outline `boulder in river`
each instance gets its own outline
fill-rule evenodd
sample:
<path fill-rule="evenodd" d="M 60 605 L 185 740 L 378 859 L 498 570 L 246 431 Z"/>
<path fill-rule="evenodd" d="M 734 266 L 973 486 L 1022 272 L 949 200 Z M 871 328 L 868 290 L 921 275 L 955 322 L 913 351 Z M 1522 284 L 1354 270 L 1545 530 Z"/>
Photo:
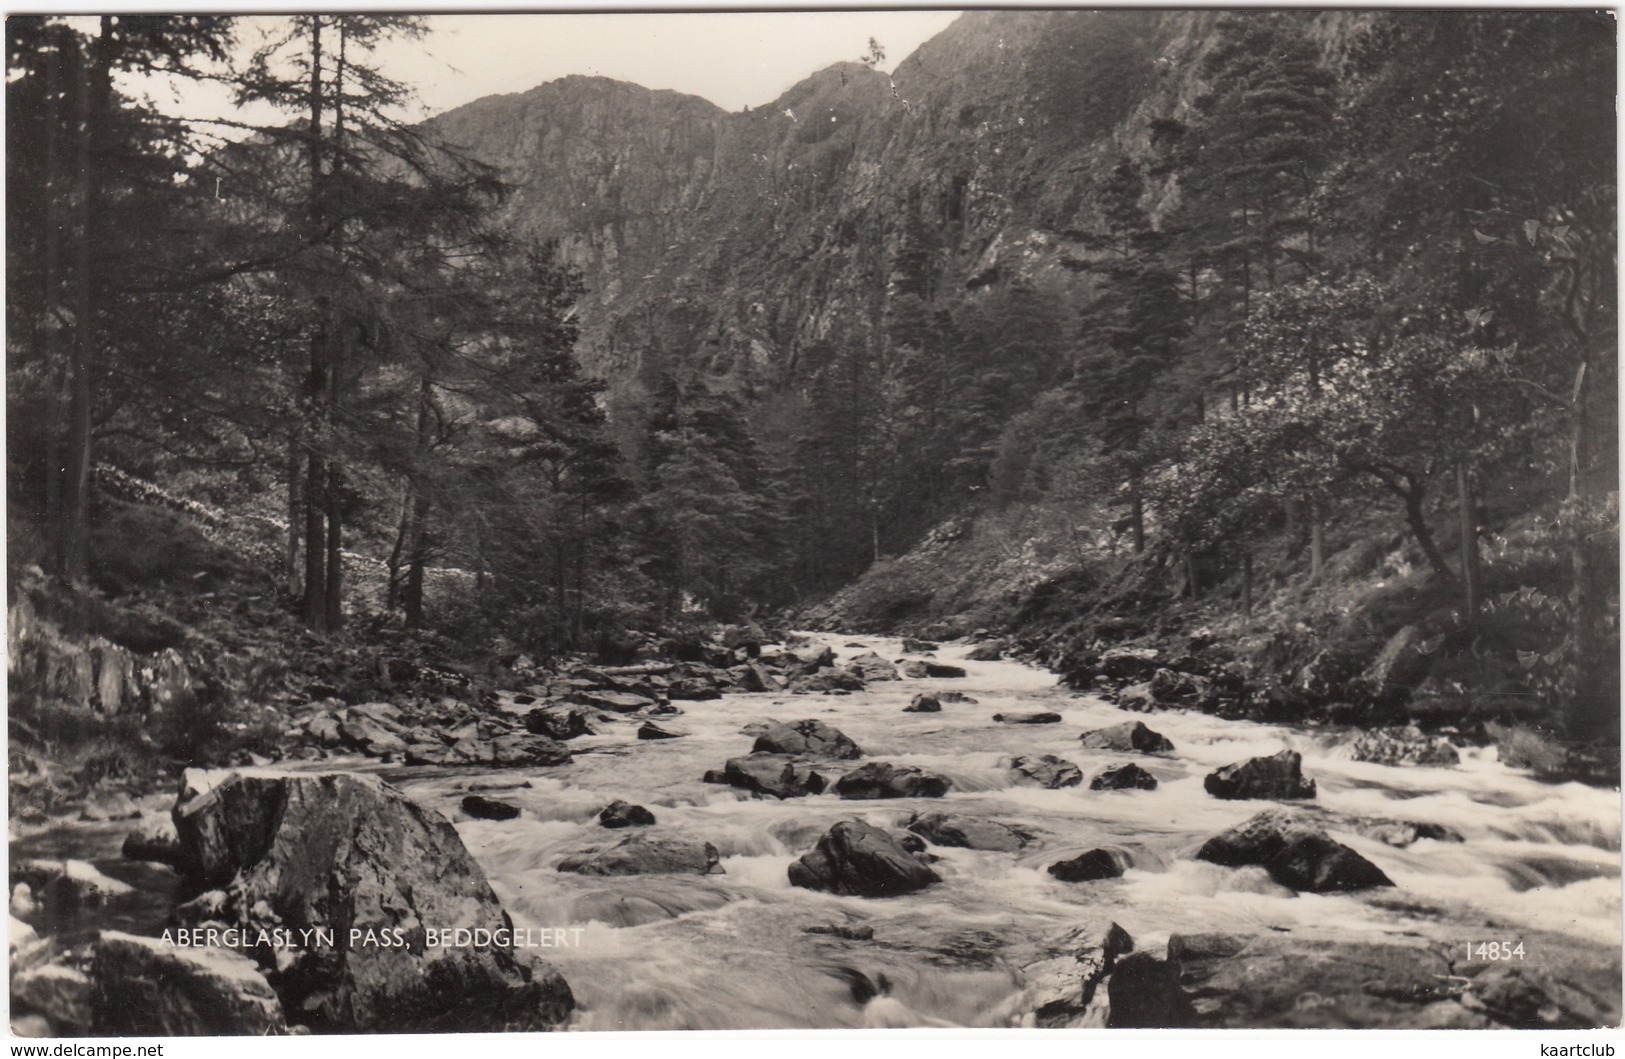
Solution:
<path fill-rule="evenodd" d="M 897 666 L 871 650 L 864 654 L 855 657 L 847 663 L 848 668 L 854 671 L 867 683 L 896 680 L 900 679 Z"/>
<path fill-rule="evenodd" d="M 520 807 L 476 794 L 469 794 L 462 799 L 461 808 L 464 813 L 476 819 L 499 821 L 514 819 L 520 815 Z"/>
<path fill-rule="evenodd" d="M 556 740 L 566 740 L 595 733 L 590 723 L 592 715 L 586 707 L 561 705 L 535 708 L 523 715 L 523 725 L 528 732 L 549 737 Z"/>
<path fill-rule="evenodd" d="M 1047 873 L 1065 882 L 1084 882 L 1121 877 L 1125 868 L 1118 856 L 1108 850 L 1096 848 L 1088 851 L 1076 857 L 1050 865 Z"/>
<path fill-rule="evenodd" d="M 571 701 L 581 705 L 618 713 L 631 713 L 655 705 L 657 701 L 655 697 L 641 692 L 621 689 L 588 689 L 574 692 L 570 697 Z"/>
<path fill-rule="evenodd" d="M 1109 727 L 1093 730 L 1079 737 L 1083 747 L 1090 749 L 1124 752 L 1157 753 L 1173 752 L 1173 744 L 1161 734 L 1149 728 L 1142 722 L 1137 720 Z"/>
<path fill-rule="evenodd" d="M 941 712 L 941 702 L 937 696 L 922 693 L 914 696 L 909 706 L 904 709 L 904 713 L 936 713 Z"/>
<path fill-rule="evenodd" d="M 1062 719 L 1060 714 L 1052 712 L 1024 712 L 1022 713 L 1002 713 L 993 715 L 993 721 L 1006 724 L 1021 725 L 1048 724 L 1060 723 Z"/>
<path fill-rule="evenodd" d="M 282 1003 L 253 961 L 233 950 L 220 947 L 178 947 L 161 939 L 105 930 L 97 942 L 90 975 L 90 1032 L 99 1035 L 153 1037 L 176 1036 L 275 1035 L 286 1029 Z M 395 1031 L 394 1025 L 376 1027 Z"/>
<path fill-rule="evenodd" d="M 653 826 L 657 820 L 649 809 L 617 799 L 601 810 L 598 816 L 599 825 L 606 828 L 615 829 L 630 827 Z"/>
<path fill-rule="evenodd" d="M 1301 771 L 1301 754 L 1288 748 L 1268 757 L 1259 757 L 1224 767 L 1208 775 L 1204 781 L 1204 789 L 1214 797 L 1227 800 L 1246 799 L 1305 799 L 1315 797 L 1316 788 L 1314 780 L 1303 778 Z"/>
<path fill-rule="evenodd" d="M 978 700 L 962 692 L 954 690 L 937 692 L 934 697 L 942 704 L 966 704 L 973 705 L 978 704 Z"/>
<path fill-rule="evenodd" d="M 911 638 L 904 638 L 901 642 L 901 649 L 907 653 L 930 653 L 938 649 L 940 644 L 926 640 Z"/>
<path fill-rule="evenodd" d="M 793 647 L 782 652 L 777 659 L 778 664 L 788 673 L 793 676 L 803 676 L 834 665 L 835 657 L 833 649 L 826 645 L 810 645 Z"/>
<path fill-rule="evenodd" d="M 266 974 L 286 1006 L 313 1028 L 352 1032 L 460 1031 L 557 1025 L 575 1007 L 569 988 L 558 972 L 507 947 L 424 946 L 423 928 L 503 930 L 512 926 L 482 872 L 447 819 L 373 776 L 338 773 L 208 773 L 190 770 L 175 816 L 183 871 L 194 888 L 218 887 L 176 910 L 182 926 L 208 922 L 254 930 L 276 926 L 334 929 L 335 944 L 259 954 L 276 965 Z M 353 942 L 346 931 L 354 923 L 382 937 L 392 930 L 419 944 L 391 946 Z"/>
<path fill-rule="evenodd" d="M 651 721 L 644 721 L 637 730 L 637 739 L 644 741 L 655 741 L 676 739 L 686 736 L 690 733 L 669 725 L 663 726 Z"/>
<path fill-rule="evenodd" d="M 991 641 L 979 645 L 968 652 L 964 657 L 970 661 L 997 661 L 1003 659 L 1004 647 L 1002 643 L 995 641 Z"/>
<path fill-rule="evenodd" d="M 621 876 L 651 874 L 722 874 L 718 851 L 712 843 L 666 835 L 636 833 L 608 847 L 568 856 L 558 864 L 558 871 L 595 876 Z"/>
<path fill-rule="evenodd" d="M 855 759 L 862 756 L 862 749 L 842 732 L 816 719 L 805 719 L 787 723 L 772 721 L 758 734 L 753 747 L 753 753 L 780 754 L 796 756 L 813 756 L 838 759 Z"/>
<path fill-rule="evenodd" d="M 1337 892 L 1394 885 L 1380 869 L 1353 850 L 1330 838 L 1324 831 L 1281 810 L 1269 810 L 1208 840 L 1197 853 L 1198 859 L 1230 867 L 1260 865 L 1278 882 L 1300 892 Z"/>
<path fill-rule="evenodd" d="M 1357 761 L 1387 765 L 1452 766 L 1459 764 L 1460 758 L 1456 747 L 1446 738 L 1429 738 L 1415 726 L 1403 728 L 1374 730 L 1360 735 L 1352 744 L 1352 755 Z"/>
<path fill-rule="evenodd" d="M 1131 789 L 1154 790 L 1158 788 L 1158 781 L 1152 774 L 1138 765 L 1131 762 L 1109 767 L 1092 779 L 1090 786 L 1090 790 L 1126 790 Z"/>
<path fill-rule="evenodd" d="M 933 798 L 942 797 L 951 788 L 951 782 L 946 778 L 917 766 L 907 765 L 895 765 L 885 762 L 872 762 L 842 776 L 835 784 L 835 791 L 842 799 L 857 800 L 921 797 Z"/>
<path fill-rule="evenodd" d="M 1159 702 L 1154 695 L 1150 682 L 1146 681 L 1131 685 L 1117 693 L 1116 703 L 1120 709 L 1133 712 L 1151 712 L 1164 704 Z"/>
<path fill-rule="evenodd" d="M 927 679 L 964 678 L 968 674 L 963 667 L 924 661 L 912 660 L 904 663 L 901 671 L 903 676 L 915 679 Z"/>
<path fill-rule="evenodd" d="M 760 753 L 754 753 L 747 756 L 729 759 L 721 776 L 722 781 L 736 787 L 782 799 L 821 793 L 828 784 L 823 776 L 787 755 Z"/>
<path fill-rule="evenodd" d="M 1134 941 L 1117 923 L 1104 919 L 1090 919 L 1046 943 L 1044 948 L 1053 955 L 1023 967 L 1021 972 L 1037 1025 L 1044 1028 L 1064 1028 L 1086 1025 L 1085 1015 L 1102 983 L 1109 981 L 1121 959 L 1134 950 Z"/>
<path fill-rule="evenodd" d="M 1006 852 L 1018 851 L 1034 840 L 1034 836 L 1023 829 L 996 821 L 965 815 L 932 811 L 914 814 L 905 826 L 908 830 L 939 846 Z"/>
<path fill-rule="evenodd" d="M 818 841 L 816 847 L 788 866 L 789 881 L 793 886 L 845 895 L 872 897 L 888 897 L 916 891 L 940 881 L 940 876 L 918 855 L 909 851 L 892 835 L 860 820 L 839 820 Z"/>
<path fill-rule="evenodd" d="M 794 677 L 787 687 L 792 694 L 840 694 L 863 690 L 864 686 L 863 678 L 855 671 L 846 667 L 834 666 Z"/>
<path fill-rule="evenodd" d="M 1056 789 L 1081 785 L 1082 779 L 1081 770 L 1073 763 L 1052 754 L 1017 756 L 1011 762 L 1010 768 L 1019 778 L 1016 782 L 1052 789 Z"/>

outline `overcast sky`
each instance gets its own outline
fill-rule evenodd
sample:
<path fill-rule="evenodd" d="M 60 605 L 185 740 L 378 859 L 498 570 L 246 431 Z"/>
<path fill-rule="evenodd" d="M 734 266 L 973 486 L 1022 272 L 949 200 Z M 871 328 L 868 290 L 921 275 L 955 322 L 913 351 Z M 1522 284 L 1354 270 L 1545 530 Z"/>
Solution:
<path fill-rule="evenodd" d="M 958 11 L 910 11 L 744 12 L 697 12 L 641 14 L 491 14 L 426 16 L 430 31 L 423 40 L 388 43 L 379 53 L 381 67 L 396 79 L 416 87 L 426 117 L 491 94 L 520 92 L 570 74 L 596 75 L 698 95 L 730 111 L 767 104 L 804 77 L 835 62 L 859 60 L 873 36 L 887 52 L 882 68 L 890 71 L 922 43 L 954 21 Z M 224 90 L 187 86 L 172 92 L 164 85 L 148 88 L 155 100 L 190 117 L 222 117 L 231 109 Z M 239 31 L 245 53 L 266 33 L 286 24 L 279 16 L 244 16 Z"/>

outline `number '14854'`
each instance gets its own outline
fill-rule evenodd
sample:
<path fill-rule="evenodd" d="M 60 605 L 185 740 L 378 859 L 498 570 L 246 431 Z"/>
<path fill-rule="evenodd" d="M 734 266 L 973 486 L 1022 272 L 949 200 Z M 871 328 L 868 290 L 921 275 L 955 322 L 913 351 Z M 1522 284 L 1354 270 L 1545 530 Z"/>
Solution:
<path fill-rule="evenodd" d="M 1467 944 L 1467 961 L 1499 961 L 1522 960 L 1525 956 L 1525 948 L 1522 942 L 1514 943 L 1507 941 L 1488 941 Z"/>

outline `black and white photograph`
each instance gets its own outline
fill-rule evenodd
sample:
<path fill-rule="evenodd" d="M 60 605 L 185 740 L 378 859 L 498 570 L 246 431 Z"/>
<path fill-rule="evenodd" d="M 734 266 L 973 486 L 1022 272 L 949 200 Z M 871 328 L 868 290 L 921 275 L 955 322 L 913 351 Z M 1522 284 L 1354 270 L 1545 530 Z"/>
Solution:
<path fill-rule="evenodd" d="M 999 1041 L 1167 1041 L 1169 1031 L 1536 1031 L 1519 1047 L 1621 1038 L 1621 907 L 1617 10 L 1577 8 L 1123 8 L 427 12 L 360 9 L 8 14 L 5 91 L 9 1034 L 14 1038 L 293 1037 L 687 1031 L 702 1045 L 780 1029 L 838 1048 L 881 1031 L 970 1032 Z"/>

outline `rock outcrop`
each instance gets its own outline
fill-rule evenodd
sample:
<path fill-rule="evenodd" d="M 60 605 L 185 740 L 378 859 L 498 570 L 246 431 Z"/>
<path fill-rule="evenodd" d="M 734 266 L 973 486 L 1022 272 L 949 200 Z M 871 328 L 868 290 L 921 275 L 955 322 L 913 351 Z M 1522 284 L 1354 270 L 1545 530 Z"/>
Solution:
<path fill-rule="evenodd" d="M 487 1030 L 502 1026 L 538 1028 L 558 1024 L 575 1006 L 564 978 L 546 964 L 521 959 L 508 947 L 426 946 L 424 928 L 506 931 L 513 925 L 449 821 L 371 775 L 297 773 L 193 773 L 174 816 L 181 844 L 180 866 L 194 889 L 209 891 L 178 909 L 183 925 L 217 924 L 255 930 L 272 926 L 333 930 L 333 946 L 317 945 L 298 951 L 252 949 L 289 1012 L 308 1026 L 344 1031 Z M 378 937 L 400 937 L 413 943 L 387 946 L 349 937 L 349 927 L 364 925 Z"/>
<path fill-rule="evenodd" d="M 158 938 L 103 931 L 96 945 L 90 977 L 90 1032 L 101 1035 L 153 1037 L 271 1035 L 285 1031 L 284 1006 L 253 961 L 228 948 L 215 947 L 180 948 Z"/>

